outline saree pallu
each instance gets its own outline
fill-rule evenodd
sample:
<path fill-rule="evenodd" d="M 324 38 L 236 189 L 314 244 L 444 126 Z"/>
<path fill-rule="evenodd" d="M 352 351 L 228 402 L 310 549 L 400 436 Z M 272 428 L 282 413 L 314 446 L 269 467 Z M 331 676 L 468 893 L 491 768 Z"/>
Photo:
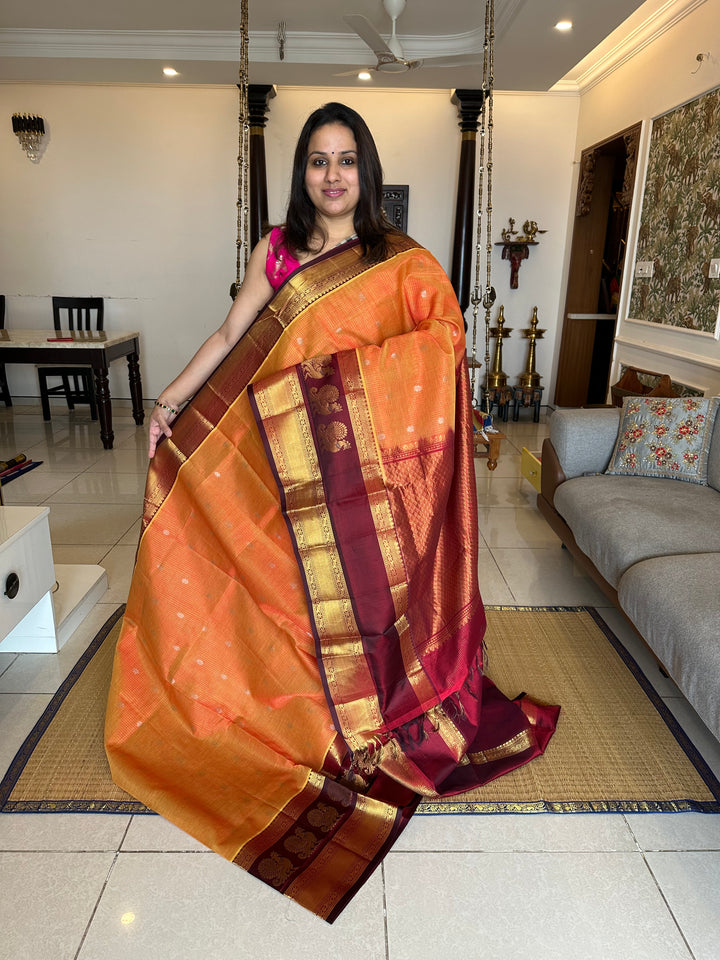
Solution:
<path fill-rule="evenodd" d="M 401 235 L 382 264 L 365 265 L 355 241 L 294 272 L 174 424 L 172 438 L 160 444 L 149 471 L 142 533 L 109 695 L 105 742 L 114 780 L 124 789 L 223 856 L 331 922 L 365 881 L 403 829 L 421 796 L 458 793 L 489 781 L 542 753 L 554 729 L 558 709 L 505 698 L 483 675 L 482 648 L 485 620 L 477 582 L 478 538 L 469 390 L 462 317 L 447 278 L 432 256 Z"/>

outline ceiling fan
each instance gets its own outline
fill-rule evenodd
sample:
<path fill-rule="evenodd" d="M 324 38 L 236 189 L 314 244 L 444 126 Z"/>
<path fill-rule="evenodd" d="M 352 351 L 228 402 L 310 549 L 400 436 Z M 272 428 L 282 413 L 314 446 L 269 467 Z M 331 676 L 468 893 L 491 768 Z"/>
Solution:
<path fill-rule="evenodd" d="M 406 5 L 406 0 L 383 0 L 383 5 L 392 22 L 392 32 L 386 42 L 366 18 L 360 15 L 350 15 L 344 17 L 345 22 L 350 26 L 375 54 L 377 61 L 373 69 L 386 73 L 402 72 L 424 66 L 460 66 L 481 64 L 482 60 L 481 55 L 475 56 L 464 54 L 418 59 L 406 59 L 396 32 L 396 24 Z"/>

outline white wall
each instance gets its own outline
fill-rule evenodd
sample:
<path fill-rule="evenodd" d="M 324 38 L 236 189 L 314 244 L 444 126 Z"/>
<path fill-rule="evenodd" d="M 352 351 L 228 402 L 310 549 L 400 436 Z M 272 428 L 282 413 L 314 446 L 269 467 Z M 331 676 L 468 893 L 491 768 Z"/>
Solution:
<path fill-rule="evenodd" d="M 720 55 L 712 42 L 720 35 L 720 2 L 708 0 L 605 79 L 586 92 L 581 98 L 576 149 L 576 160 L 584 149 L 640 121 L 644 123 L 628 247 L 628 267 L 634 263 L 634 252 L 652 119 L 720 85 Z M 720 343 L 712 338 L 657 325 L 629 322 L 626 318 L 633 270 L 626 268 L 620 304 L 615 357 L 615 374 L 620 362 L 671 374 L 674 378 L 703 388 L 709 394 L 720 394 Z M 696 54 L 709 52 L 711 58 L 699 64 Z M 716 255 L 720 256 L 720 239 Z"/>
<path fill-rule="evenodd" d="M 494 324 L 500 305 L 504 305 L 505 327 L 514 331 L 503 344 L 503 369 L 508 375 L 508 383 L 514 385 L 527 363 L 528 344 L 520 332 L 528 328 L 534 306 L 538 307 L 539 328 L 545 329 L 544 339 L 537 341 L 536 370 L 542 376 L 543 404 L 552 403 L 554 388 L 552 366 L 558 335 L 558 318 L 562 309 L 564 256 L 568 237 L 568 211 L 573 200 L 573 155 L 579 105 L 579 97 L 565 94 L 500 93 L 495 94 L 493 221 L 493 257 L 492 272 L 497 298 L 492 320 Z M 517 290 L 510 289 L 510 263 L 501 259 L 503 247 L 496 245 L 510 217 L 515 219 L 515 229 L 520 231 L 525 220 L 535 220 L 544 234 L 538 234 L 539 245 L 530 248 L 529 257 L 520 265 Z M 484 355 L 484 342 L 476 352 L 481 360 Z M 484 341 L 484 321 L 477 335 Z M 496 342 L 491 339 L 491 364 Z M 483 284 L 485 263 L 483 258 L 481 278 Z"/>
<path fill-rule="evenodd" d="M 35 329 L 51 325 L 51 295 L 99 295 L 106 298 L 106 326 L 141 332 L 144 396 L 155 397 L 223 318 L 229 305 L 228 289 L 235 275 L 237 164 L 237 91 L 233 88 L 144 87 L 59 85 L 0 85 L 0 108 L 6 117 L 16 111 L 44 115 L 50 136 L 39 164 L 26 159 L 8 126 L 0 141 L 0 291 L 7 295 L 7 326 Z M 538 345 L 538 369 L 548 390 L 565 245 L 578 98 L 555 94 L 497 94 L 495 100 L 494 241 L 509 218 L 536 220 L 547 232 L 521 268 L 519 290 L 509 290 L 510 265 L 500 260 L 500 247 L 494 247 L 494 284 L 514 335 L 505 345 L 504 367 L 512 383 L 524 367 L 528 348 L 519 336 L 536 303 L 547 338 Z M 409 233 L 431 250 L 447 270 L 450 264 L 460 141 L 457 112 L 447 91 L 342 90 L 342 99 L 364 115 L 377 141 L 387 182 L 410 184 Z M 265 135 L 271 221 L 281 221 L 286 206 L 292 151 L 302 122 L 317 105 L 339 96 L 336 90 L 281 88 L 271 103 Z M 11 390 L 15 396 L 37 396 L 37 379 L 32 367 L 7 367 Z M 126 370 L 116 363 L 111 371 L 112 396 L 128 397 Z"/>
<path fill-rule="evenodd" d="M 0 112 L 6 119 L 15 111 L 39 113 L 46 118 L 50 136 L 43 158 L 35 165 L 25 157 L 8 123 L 0 140 L 0 233 L 3 245 L 0 260 L 0 290 L 7 295 L 7 326 L 37 328 L 52 327 L 51 295 L 105 296 L 107 328 L 141 331 L 141 366 L 145 396 L 154 397 L 210 331 L 219 324 L 229 304 L 228 288 L 234 277 L 237 165 L 237 99 L 233 90 L 217 89 L 48 85 L 0 85 Z M 9 367 L 7 371 L 12 394 L 38 396 L 37 377 L 32 367 Z M 111 394 L 129 397 L 125 364 L 115 363 L 111 370 Z"/>

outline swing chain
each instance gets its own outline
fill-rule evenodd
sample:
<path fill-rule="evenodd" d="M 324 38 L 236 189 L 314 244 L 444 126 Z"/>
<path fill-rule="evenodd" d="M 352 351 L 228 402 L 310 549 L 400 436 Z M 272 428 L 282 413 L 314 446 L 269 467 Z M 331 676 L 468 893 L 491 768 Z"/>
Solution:
<path fill-rule="evenodd" d="M 239 131 L 238 154 L 238 176 L 236 278 L 235 286 L 236 292 L 240 289 L 249 257 L 249 187 L 248 183 L 249 171 L 249 141 L 250 133 L 249 110 L 249 57 L 248 0 L 241 0 L 240 51 L 239 76 L 239 110 L 238 127 Z"/>
<path fill-rule="evenodd" d="M 480 127 L 480 150 L 478 178 L 475 266 L 475 283 L 471 301 L 473 309 L 472 359 L 476 359 L 478 314 L 481 304 L 485 312 L 485 399 L 489 414 L 488 391 L 488 379 L 490 363 L 490 313 L 496 298 L 496 293 L 491 281 L 492 251 L 492 181 L 493 159 L 493 100 L 494 78 L 494 0 L 486 0 L 484 41 L 483 48 L 483 94 Z M 482 210 L 484 197 L 486 201 L 486 229 L 485 286 L 481 295 L 480 269 L 482 254 Z M 471 373 L 471 388 L 474 403 L 475 398 L 477 366 L 474 362 Z"/>

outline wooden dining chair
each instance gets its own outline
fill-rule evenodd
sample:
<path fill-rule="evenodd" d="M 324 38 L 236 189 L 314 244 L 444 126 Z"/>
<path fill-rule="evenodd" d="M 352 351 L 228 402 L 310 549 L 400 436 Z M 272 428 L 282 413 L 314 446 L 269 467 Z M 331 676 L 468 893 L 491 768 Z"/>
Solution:
<path fill-rule="evenodd" d="M 12 406 L 12 399 L 10 394 L 5 371 L 5 365 L 0 363 L 0 396 L 8 407 Z M 4 329 L 5 323 L 5 295 L 0 295 L 0 329 Z"/>
<path fill-rule="evenodd" d="M 47 421 L 51 419 L 49 398 L 53 396 L 64 396 L 69 409 L 73 410 L 76 403 L 89 403 L 91 418 L 96 421 L 98 417 L 92 367 L 77 364 L 67 366 L 59 365 L 38 367 L 38 373 L 43 419 Z M 54 329 L 60 334 L 66 332 L 103 330 L 104 298 L 52 297 Z M 62 383 L 49 387 L 47 381 L 51 378 L 59 378 Z"/>

